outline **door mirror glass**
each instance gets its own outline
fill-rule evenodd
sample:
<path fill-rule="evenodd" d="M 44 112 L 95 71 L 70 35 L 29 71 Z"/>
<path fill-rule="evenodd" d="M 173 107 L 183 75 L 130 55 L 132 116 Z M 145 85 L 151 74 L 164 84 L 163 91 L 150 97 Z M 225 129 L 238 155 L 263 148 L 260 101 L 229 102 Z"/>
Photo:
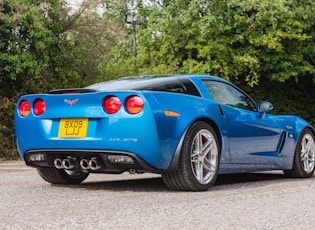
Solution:
<path fill-rule="evenodd" d="M 258 106 L 258 110 L 261 118 L 264 118 L 266 113 L 270 112 L 273 108 L 273 104 L 267 101 L 262 101 L 260 102 L 259 102 Z"/>
<path fill-rule="evenodd" d="M 265 113 L 270 112 L 273 108 L 273 104 L 267 101 L 261 101 L 260 103 L 259 101 L 258 108 L 259 112 L 263 112 Z"/>

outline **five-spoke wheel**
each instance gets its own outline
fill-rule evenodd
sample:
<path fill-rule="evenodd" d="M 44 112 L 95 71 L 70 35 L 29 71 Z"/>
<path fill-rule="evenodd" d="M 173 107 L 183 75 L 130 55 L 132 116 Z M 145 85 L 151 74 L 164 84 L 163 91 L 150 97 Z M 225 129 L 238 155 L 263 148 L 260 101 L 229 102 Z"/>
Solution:
<path fill-rule="evenodd" d="M 217 136 L 213 128 L 208 124 L 202 121 L 200 121 L 193 124 L 188 130 L 185 136 L 181 152 L 179 166 L 175 172 L 164 173 L 162 176 L 164 182 L 169 188 L 179 190 L 187 190 L 198 191 L 207 190 L 215 181 L 217 177 L 219 166 L 219 146 Z"/>
<path fill-rule="evenodd" d="M 303 138 L 301 144 L 301 159 L 303 166 L 305 172 L 309 173 L 313 173 L 315 166 L 315 146 L 314 139 L 311 134 L 306 134 Z"/>
<path fill-rule="evenodd" d="M 315 167 L 315 141 L 314 134 L 308 129 L 304 129 L 301 133 L 298 141 L 293 161 L 293 165 L 292 170 L 288 170 L 284 171 L 285 175 L 291 177 L 298 177 L 305 178 L 310 177 L 313 175 Z"/>
<path fill-rule="evenodd" d="M 215 137 L 208 129 L 202 129 L 196 133 L 194 140 L 192 144 L 191 155 L 191 165 L 193 173 L 195 177 L 200 184 L 208 184 L 213 179 L 216 174 L 218 162 L 218 149 Z"/>

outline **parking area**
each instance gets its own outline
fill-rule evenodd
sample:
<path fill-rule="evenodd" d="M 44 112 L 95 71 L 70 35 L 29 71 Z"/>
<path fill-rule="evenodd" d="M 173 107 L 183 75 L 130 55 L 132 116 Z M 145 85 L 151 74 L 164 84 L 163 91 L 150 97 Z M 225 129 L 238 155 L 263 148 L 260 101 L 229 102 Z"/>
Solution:
<path fill-rule="evenodd" d="M 217 183 L 207 192 L 177 192 L 168 190 L 162 181 L 159 175 L 151 174 L 131 175 L 127 174 L 115 175 L 96 174 L 92 175 L 81 185 L 70 186 L 50 185 L 41 179 L 34 168 L 26 167 L 22 161 L 0 162 L 0 229 L 117 229 L 231 229 L 288 229 L 313 228 L 315 196 L 315 177 L 308 179 L 286 179 L 281 172 L 271 172 L 250 174 L 224 175 L 219 176 Z"/>

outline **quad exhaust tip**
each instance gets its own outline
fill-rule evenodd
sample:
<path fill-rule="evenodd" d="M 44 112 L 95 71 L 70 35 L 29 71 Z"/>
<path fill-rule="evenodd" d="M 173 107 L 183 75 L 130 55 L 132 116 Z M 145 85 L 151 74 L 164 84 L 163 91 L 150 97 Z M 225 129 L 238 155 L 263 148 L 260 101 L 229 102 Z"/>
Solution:
<path fill-rule="evenodd" d="M 65 169 L 69 170 L 74 169 L 76 160 L 76 158 L 69 157 L 65 159 L 56 158 L 54 161 L 54 164 L 55 168 L 60 169 Z"/>
<path fill-rule="evenodd" d="M 87 170 L 90 169 L 89 162 L 89 160 L 84 158 L 80 160 L 80 165 L 83 170 Z"/>
<path fill-rule="evenodd" d="M 102 169 L 103 166 L 101 162 L 98 158 L 95 157 L 90 159 L 83 158 L 78 162 L 76 158 L 70 157 L 63 159 L 57 158 L 54 160 L 54 164 L 55 168 L 60 169 L 62 169 L 71 170 L 76 168 L 79 167 L 83 170 L 91 170 L 96 171 Z"/>
<path fill-rule="evenodd" d="M 54 161 L 54 164 L 55 168 L 59 169 L 63 169 L 64 168 L 63 165 L 62 160 L 58 158 L 57 157 Z"/>
<path fill-rule="evenodd" d="M 89 161 L 89 165 L 90 169 L 94 170 L 98 170 L 102 168 L 101 167 L 99 160 L 97 158 L 93 158 Z"/>
<path fill-rule="evenodd" d="M 69 170 L 74 169 L 76 158 L 66 158 L 68 159 L 63 159 L 62 162 L 62 164 L 64 168 L 65 169 Z"/>

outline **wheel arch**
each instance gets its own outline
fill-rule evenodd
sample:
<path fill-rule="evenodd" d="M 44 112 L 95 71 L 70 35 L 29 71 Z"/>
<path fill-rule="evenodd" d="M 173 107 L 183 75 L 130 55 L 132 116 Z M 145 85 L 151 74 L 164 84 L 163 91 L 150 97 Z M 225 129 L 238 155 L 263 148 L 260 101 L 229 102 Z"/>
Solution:
<path fill-rule="evenodd" d="M 219 153 L 221 156 L 222 142 L 222 136 L 220 130 L 218 126 L 212 119 L 206 117 L 203 117 L 199 118 L 192 123 L 191 122 L 190 126 L 194 123 L 199 121 L 203 121 L 211 126 L 214 130 L 218 139 L 219 145 Z"/>
<path fill-rule="evenodd" d="M 211 118 L 207 117 L 200 117 L 190 122 L 190 123 L 185 130 L 183 134 L 180 139 L 179 143 L 175 151 L 174 156 L 172 162 L 170 166 L 167 170 L 168 172 L 175 171 L 177 168 L 179 164 L 180 157 L 182 145 L 183 145 L 183 141 L 187 132 L 192 125 L 197 122 L 202 121 L 208 124 L 213 128 L 218 139 L 219 145 L 219 154 L 221 157 L 222 145 L 222 135 L 218 126 Z"/>
<path fill-rule="evenodd" d="M 306 126 L 305 128 L 310 130 L 313 134 L 315 137 L 315 129 L 314 128 L 310 126 Z"/>
<path fill-rule="evenodd" d="M 295 143 L 294 146 L 292 153 L 289 158 L 290 162 L 290 170 L 293 166 L 293 162 L 296 148 L 298 141 L 300 138 L 302 131 L 308 129 L 306 130 L 310 130 L 310 131 L 315 137 L 315 131 L 313 127 L 311 126 L 306 126 L 302 128 L 301 128 L 298 133 L 294 142 Z"/>
<path fill-rule="evenodd" d="M 305 169 L 304 161 L 303 159 L 303 163 L 300 162 L 302 162 L 300 149 L 302 148 L 301 145 L 302 138 L 304 138 L 307 133 L 313 135 L 313 141 L 315 135 L 314 128 L 311 126 L 304 126 L 300 131 L 298 136 L 297 136 L 295 148 L 294 153 L 292 159 L 292 164 L 290 168 L 291 169 L 283 170 L 284 174 L 288 177 L 301 178 L 307 178 L 312 176 L 314 172 L 314 165 L 312 166 L 308 163 L 307 164 L 308 169 Z M 308 162 L 309 156 L 304 159 Z M 311 155 L 310 151 L 309 153 L 305 155 Z M 314 156 L 310 156 L 313 159 Z M 313 168 L 311 170 L 310 166 L 311 167 Z M 308 151 L 310 150 L 305 150 Z M 314 160 L 309 160 L 312 161 Z"/>
<path fill-rule="evenodd" d="M 304 131 L 302 130 L 309 130 L 315 137 L 315 129 L 311 126 L 306 126 L 300 129 L 296 138 L 296 143 L 297 143 L 300 137 L 302 132 Z"/>

